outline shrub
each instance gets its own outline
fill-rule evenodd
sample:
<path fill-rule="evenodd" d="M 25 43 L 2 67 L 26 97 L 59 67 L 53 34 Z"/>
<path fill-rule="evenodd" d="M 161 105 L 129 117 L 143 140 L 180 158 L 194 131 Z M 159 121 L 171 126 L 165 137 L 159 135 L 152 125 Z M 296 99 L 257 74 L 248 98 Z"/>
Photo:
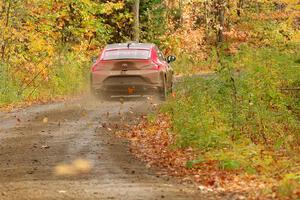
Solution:
<path fill-rule="evenodd" d="M 15 91 L 17 91 L 17 86 L 14 82 L 11 76 L 8 76 L 9 70 L 9 65 L 2 64 L 0 63 L 0 102 L 0 106 L 4 104 L 5 104 L 20 100 L 19 99 L 19 97 Z"/>
<path fill-rule="evenodd" d="M 244 46 L 236 56 L 220 56 L 221 62 L 215 74 L 190 77 L 186 78 L 176 86 L 176 97 L 162 107 L 163 111 L 167 112 L 172 116 L 173 130 L 177 135 L 177 145 L 182 148 L 191 146 L 206 152 L 210 152 L 209 156 L 221 161 L 220 168 L 226 168 L 229 162 L 229 168 L 238 168 L 239 164 L 253 172 L 258 165 L 267 167 L 272 164 L 273 158 L 259 154 L 260 151 L 277 150 L 291 151 L 300 143 L 299 100 L 299 95 L 289 92 L 291 88 L 299 83 L 300 71 L 300 65 L 296 61 L 299 57 L 299 47 L 292 46 L 283 51 L 269 48 L 253 49 Z M 245 163 L 245 159 L 250 161 Z M 263 159 L 262 163 L 258 162 Z"/>
<path fill-rule="evenodd" d="M 20 101 L 28 100 L 45 99 L 54 98 L 58 96 L 71 95 L 75 94 L 85 89 L 88 82 L 90 63 L 86 55 L 70 51 L 62 51 L 61 53 L 57 53 L 52 62 L 47 68 L 43 68 L 42 74 L 37 71 L 29 75 L 27 71 L 22 72 L 22 71 L 17 72 L 10 69 L 10 66 L 2 64 L 0 74 L 0 82 L 1 86 L 0 91 L 0 105 L 3 105 Z"/>

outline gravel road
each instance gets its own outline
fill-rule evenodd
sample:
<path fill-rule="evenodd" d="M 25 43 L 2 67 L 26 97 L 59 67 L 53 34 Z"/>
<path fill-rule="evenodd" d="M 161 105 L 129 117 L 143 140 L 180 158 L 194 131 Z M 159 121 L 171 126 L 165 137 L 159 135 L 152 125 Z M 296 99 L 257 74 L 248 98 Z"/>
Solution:
<path fill-rule="evenodd" d="M 146 113 L 152 109 L 152 103 L 146 99 L 121 102 L 117 101 L 103 102 L 93 100 L 89 97 L 81 97 L 80 99 L 70 100 L 64 102 L 41 105 L 35 105 L 27 108 L 15 110 L 8 113 L 0 112 L 0 200 L 45 199 L 140 199 L 204 199 L 213 198 L 196 190 L 194 186 L 181 184 L 177 180 L 168 177 L 156 169 L 150 169 L 143 163 L 136 160 L 130 153 L 125 141 L 114 136 L 113 132 L 108 128 L 108 124 L 118 126 L 122 123 L 131 123 L 133 118 Z"/>

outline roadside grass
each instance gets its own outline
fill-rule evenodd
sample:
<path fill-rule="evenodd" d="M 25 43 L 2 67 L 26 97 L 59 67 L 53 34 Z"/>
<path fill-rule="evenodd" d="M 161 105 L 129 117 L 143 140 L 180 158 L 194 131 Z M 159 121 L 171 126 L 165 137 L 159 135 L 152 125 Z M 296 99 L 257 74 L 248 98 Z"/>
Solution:
<path fill-rule="evenodd" d="M 195 55 L 189 54 L 183 54 L 178 56 L 177 57 L 176 61 L 173 65 L 172 63 L 172 66 L 174 69 L 176 75 L 189 75 L 201 73 L 205 72 L 209 72 L 213 71 L 215 65 L 214 60 L 215 60 L 214 57 L 211 57 L 206 60 L 201 60 L 201 61 L 193 59 L 193 56 Z"/>
<path fill-rule="evenodd" d="M 216 73 L 211 76 L 188 77 L 178 84 L 173 95 L 168 102 L 161 107 L 161 112 L 169 114 L 171 120 L 172 130 L 175 134 L 176 140 L 175 147 L 180 148 L 192 148 L 196 151 L 200 151 L 201 162 L 214 160 L 219 162 L 219 170 L 242 171 L 247 174 L 255 174 L 263 177 L 281 180 L 279 186 L 275 190 L 284 196 L 295 197 L 294 191 L 299 191 L 300 183 L 299 173 L 300 169 L 300 151 L 299 147 L 300 141 L 300 127 L 299 114 L 300 106 L 299 89 L 300 65 L 297 61 L 300 57 L 300 50 L 298 44 L 292 44 L 281 48 L 264 47 L 255 49 L 245 46 L 234 56 L 221 55 L 221 64 L 216 67 Z M 187 167 L 192 168 L 195 163 L 197 167 L 198 159 L 187 162 Z"/>
<path fill-rule="evenodd" d="M 52 78 L 48 83 L 46 91 L 51 91 L 51 96 L 60 95 L 73 95 L 85 89 L 87 85 L 89 77 L 89 72 L 91 64 L 89 58 L 82 54 L 73 52 L 68 52 L 65 56 L 65 54 L 59 56 L 55 58 L 52 69 L 50 72 Z"/>
<path fill-rule="evenodd" d="M 11 104 L 15 104 L 23 102 L 27 102 L 43 100 L 49 100 L 65 96 L 78 94 L 78 93 L 83 91 L 87 88 L 88 78 L 88 72 L 91 64 L 86 55 L 65 50 L 61 50 L 51 59 L 51 63 L 46 67 L 39 71 L 30 72 L 23 70 L 13 71 L 14 68 L 8 65 L 0 64 L 1 69 L 0 76 L 0 82 L 1 86 L 0 91 L 0 106 L 3 106 Z"/>
<path fill-rule="evenodd" d="M 17 84 L 14 82 L 11 76 L 8 76 L 9 66 L 4 64 L 1 64 L 0 62 L 0 86 L 1 84 L 0 91 L 0 106 L 4 104 L 7 104 L 16 101 L 20 101 L 20 99 L 18 96 L 16 91 L 18 90 Z"/>

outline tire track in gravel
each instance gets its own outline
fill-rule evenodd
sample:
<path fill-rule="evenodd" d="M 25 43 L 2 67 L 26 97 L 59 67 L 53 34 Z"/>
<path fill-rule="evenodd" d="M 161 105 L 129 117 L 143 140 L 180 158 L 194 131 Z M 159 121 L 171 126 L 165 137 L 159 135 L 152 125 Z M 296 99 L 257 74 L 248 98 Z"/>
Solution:
<path fill-rule="evenodd" d="M 39 199 L 138 199 L 216 199 L 214 194 L 202 194 L 190 185 L 184 185 L 171 178 L 163 178 L 158 171 L 146 168 L 144 163 L 137 161 L 129 152 L 126 141 L 115 137 L 113 133 L 105 128 L 105 124 L 112 123 L 119 124 L 123 114 L 133 111 L 132 116 L 136 116 L 142 113 L 146 113 L 151 107 L 150 103 L 145 100 L 128 101 L 122 104 L 117 101 L 106 102 L 90 101 L 85 96 L 80 99 L 59 103 L 35 106 L 8 113 L 0 113 L 0 199 L 6 200 Z M 78 173 L 71 175 L 59 176 L 54 173 L 54 169 L 61 164 L 68 165 L 77 159 L 81 159 L 89 163 L 91 169 L 84 173 Z M 42 122 L 46 117 L 48 122 Z"/>

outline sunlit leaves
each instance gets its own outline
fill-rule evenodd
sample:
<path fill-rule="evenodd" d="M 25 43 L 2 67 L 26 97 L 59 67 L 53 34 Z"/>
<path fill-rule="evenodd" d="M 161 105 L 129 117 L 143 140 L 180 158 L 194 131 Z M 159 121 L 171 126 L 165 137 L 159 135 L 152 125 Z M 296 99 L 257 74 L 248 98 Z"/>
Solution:
<path fill-rule="evenodd" d="M 117 3 L 112 2 L 108 2 L 110 1 L 106 2 L 107 3 L 103 4 L 101 12 L 102 12 L 103 15 L 104 13 L 108 15 L 112 14 L 115 11 L 123 9 L 125 5 L 124 2 L 120 1 L 122 2 L 115 2 Z"/>

